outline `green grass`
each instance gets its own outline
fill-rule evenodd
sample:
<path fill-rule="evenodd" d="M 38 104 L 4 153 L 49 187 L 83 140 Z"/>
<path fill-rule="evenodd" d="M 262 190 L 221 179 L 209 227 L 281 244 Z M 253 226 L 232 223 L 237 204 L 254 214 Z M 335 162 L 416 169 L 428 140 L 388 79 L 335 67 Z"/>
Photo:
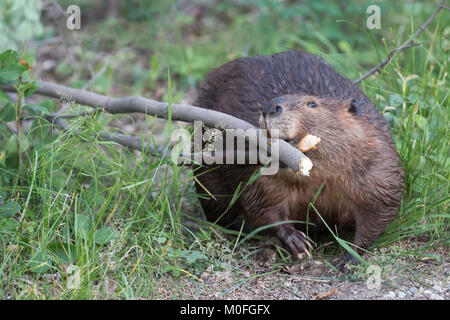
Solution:
<path fill-rule="evenodd" d="M 22 154 L 20 167 L 15 162 L 18 158 L 5 147 L 12 134 L 0 123 L 0 195 L 5 203 L 16 203 L 21 205 L 12 217 L 0 217 L 0 299 L 29 299 L 158 298 L 163 295 L 159 290 L 163 282 L 174 287 L 173 298 L 183 298 L 184 291 L 178 280 L 186 277 L 200 287 L 199 277 L 209 267 L 237 272 L 244 266 L 251 266 L 254 252 L 244 234 L 221 229 L 202 220 L 190 170 L 172 165 L 167 161 L 151 155 L 132 152 L 113 143 L 99 140 L 98 134 L 109 122 L 120 121 L 124 118 L 97 114 L 72 121 L 75 132 L 50 132 L 50 124 L 42 119 L 35 121 L 27 136 L 31 146 Z M 291 48 L 300 48 L 320 54 L 342 74 L 353 79 L 367 70 L 410 36 L 435 8 L 433 4 L 422 4 L 418 12 L 415 4 L 398 5 L 387 2 L 383 29 L 371 33 L 354 25 L 364 8 L 357 5 L 322 7 L 315 1 L 312 7 L 295 9 L 293 16 L 287 15 L 293 10 L 268 1 L 257 17 L 240 7 L 209 7 L 213 23 L 207 18 L 202 33 L 186 40 L 185 28 L 194 23 L 182 14 L 165 13 L 165 4 L 155 5 L 156 21 L 114 21 L 87 25 L 88 32 L 80 33 L 79 43 L 84 53 L 75 56 L 75 65 L 60 64 L 54 77 L 78 88 L 89 78 L 85 65 L 87 61 L 99 70 L 103 62 L 95 57 L 95 51 L 114 49 L 109 69 L 92 84 L 92 89 L 108 93 L 136 94 L 176 102 L 211 69 L 231 59 L 249 54 L 267 54 Z M 448 36 L 450 32 L 448 13 L 442 12 L 417 41 L 422 45 L 398 54 L 380 75 L 370 77 L 360 85 L 389 122 L 406 174 L 406 189 L 399 215 L 373 246 L 378 249 L 412 237 L 422 238 L 424 246 L 396 253 L 414 257 L 429 256 L 430 249 L 449 244 L 448 224 L 449 182 L 449 143 Z M 144 120 L 142 137 L 148 141 L 155 140 L 161 131 L 151 116 Z M 341 255 L 344 250 L 336 244 L 330 249 L 320 249 L 315 255 L 328 259 Z M 280 264 L 293 262 L 285 251 L 279 250 L 279 259 L 271 269 L 275 271 Z M 395 261 L 391 254 L 373 253 L 385 263 Z M 302 14 L 308 16 L 298 31 L 298 16 Z M 116 51 L 127 46 L 143 51 L 141 56 L 132 50 Z M 177 125 L 173 122 L 162 130 L 165 135 Z M 388 17 L 397 17 L 390 26 Z M 334 23 L 343 16 L 346 21 Z"/>
<path fill-rule="evenodd" d="M 64 290 L 53 296 L 57 298 L 90 298 L 96 290 L 96 282 L 106 278 L 118 282 L 120 296 L 131 298 L 136 294 L 131 286 L 135 279 L 147 279 L 138 283 L 147 290 L 156 287 L 151 284 L 155 277 L 169 271 L 178 272 L 184 268 L 192 269 L 185 265 L 189 259 L 201 266 L 204 255 L 195 256 L 200 240 L 181 223 L 182 197 L 194 198 L 189 177 L 185 177 L 180 168 L 145 155 L 139 160 L 134 154 L 120 149 L 108 142 L 101 142 L 96 139 L 96 130 L 82 129 L 92 125 L 79 122 L 74 125 L 80 132 L 80 137 L 65 132 L 48 146 L 31 156 L 33 165 L 21 177 L 26 188 L 17 185 L 10 188 L 2 188 L 9 194 L 17 194 L 19 202 L 26 203 L 25 199 L 28 195 L 31 199 L 16 219 L 9 218 L 15 225 L 2 230 L 2 249 L 5 254 L 2 258 L 2 271 L 7 277 L 2 280 L 2 296 L 6 297 L 8 292 L 14 292 L 17 298 L 39 298 L 35 293 L 21 290 L 27 286 L 26 279 L 40 283 L 39 290 L 45 296 L 49 295 L 45 281 L 39 280 L 43 273 L 64 273 L 65 266 L 75 261 L 80 270 L 80 290 Z M 66 287 L 69 277 L 65 277 L 60 286 Z"/>

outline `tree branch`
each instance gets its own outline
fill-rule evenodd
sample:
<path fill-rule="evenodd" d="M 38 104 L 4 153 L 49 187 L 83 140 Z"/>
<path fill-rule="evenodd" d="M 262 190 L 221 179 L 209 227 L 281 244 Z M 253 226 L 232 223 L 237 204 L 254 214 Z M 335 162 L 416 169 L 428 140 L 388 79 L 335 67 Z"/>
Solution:
<path fill-rule="evenodd" d="M 65 101 L 73 101 L 80 104 L 102 109 L 112 114 L 131 113 L 142 113 L 156 116 L 162 118 L 169 119 L 168 104 L 137 96 L 121 98 L 112 98 L 99 94 L 87 91 L 72 88 L 48 82 L 39 82 L 35 93 Z M 188 122 L 201 121 L 206 125 L 212 127 L 219 127 L 225 129 L 241 129 L 245 130 L 250 129 L 258 130 L 258 128 L 247 122 L 227 114 L 212 110 L 193 106 L 172 104 L 171 109 L 171 119 Z M 302 174 L 307 174 L 307 167 L 312 165 L 312 161 L 301 152 L 284 140 L 279 140 L 279 160 L 297 173 Z M 102 138 L 114 141 L 120 144 L 125 145 L 138 150 L 142 150 L 142 146 L 140 140 L 128 136 L 116 135 L 111 135 L 107 133 L 102 133 Z M 15 92 L 15 88 L 10 86 L 0 86 L 4 90 L 10 92 Z M 56 117 L 53 121 L 61 122 L 63 120 Z"/>
<path fill-rule="evenodd" d="M 91 65 L 89 63 L 89 70 L 91 74 L 91 79 L 86 82 L 82 89 L 85 90 L 87 90 L 93 82 L 105 72 L 109 64 L 110 58 L 109 60 L 109 55 L 105 60 L 105 61 L 101 69 L 96 73 L 94 73 Z"/>
<path fill-rule="evenodd" d="M 121 145 L 135 150 L 146 152 L 160 156 L 164 158 L 168 157 L 167 153 L 168 149 L 166 148 L 154 147 L 147 143 L 142 144 L 141 139 L 131 136 L 124 135 L 120 134 L 113 134 L 102 131 L 100 134 L 100 138 L 103 140 L 116 142 Z M 44 117 L 54 125 L 65 131 L 72 129 L 72 126 L 62 117 L 58 115 L 48 115 Z"/>
<path fill-rule="evenodd" d="M 440 10 L 444 9 L 449 10 L 449 9 L 445 4 L 446 0 L 442 0 L 439 6 L 433 13 L 420 28 L 416 31 L 412 37 L 400 46 L 392 50 L 386 58 L 377 66 L 371 69 L 360 78 L 353 81 L 354 84 L 358 84 L 364 80 L 377 71 L 381 70 L 383 67 L 389 63 L 395 54 L 405 49 L 418 45 L 414 41 L 424 30 L 433 20 Z"/>
<path fill-rule="evenodd" d="M 152 154 L 162 159 L 168 159 L 171 157 L 172 147 L 153 146 L 146 142 L 142 143 L 142 140 L 136 137 L 119 134 L 112 134 L 102 131 L 99 136 L 102 140 L 115 142 L 125 147 L 146 153 Z M 207 157 L 211 159 L 216 159 L 220 158 L 223 162 L 231 156 L 236 160 L 239 157 L 244 157 L 246 162 L 248 162 L 252 154 L 247 150 L 230 150 L 232 151 L 218 152 L 213 151 L 211 152 L 204 151 L 199 153 L 193 153 L 185 154 L 181 153 L 177 156 L 181 159 L 181 163 L 187 164 L 183 161 L 189 161 L 187 165 L 196 161 L 197 157 L 201 155 L 203 158 Z M 55 126 L 64 131 L 68 131 L 73 129 L 73 127 L 59 115 L 48 115 L 44 117 Z"/>

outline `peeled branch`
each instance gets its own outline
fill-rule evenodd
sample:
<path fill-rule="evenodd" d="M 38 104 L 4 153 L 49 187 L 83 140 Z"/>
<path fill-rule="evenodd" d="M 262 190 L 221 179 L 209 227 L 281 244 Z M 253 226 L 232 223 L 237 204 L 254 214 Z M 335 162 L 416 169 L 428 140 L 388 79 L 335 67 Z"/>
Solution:
<path fill-rule="evenodd" d="M 299 151 L 306 152 L 310 150 L 313 150 L 317 148 L 317 144 L 321 141 L 321 138 L 318 137 L 310 134 L 307 134 L 306 136 L 301 139 L 297 147 Z"/>
<path fill-rule="evenodd" d="M 305 176 L 309 176 L 309 172 L 313 166 L 313 164 L 311 160 L 309 158 L 305 157 L 306 158 L 302 158 L 299 163 L 299 169 L 296 174 L 300 174 Z"/>

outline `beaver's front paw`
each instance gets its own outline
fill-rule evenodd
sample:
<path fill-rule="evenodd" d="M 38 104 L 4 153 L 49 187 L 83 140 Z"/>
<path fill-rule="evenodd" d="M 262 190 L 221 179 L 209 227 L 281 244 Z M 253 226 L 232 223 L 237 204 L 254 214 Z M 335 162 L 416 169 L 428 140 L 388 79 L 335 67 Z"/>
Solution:
<path fill-rule="evenodd" d="M 300 259 L 302 256 L 302 252 L 306 254 L 311 259 L 310 249 L 312 249 L 311 240 L 304 233 L 296 229 L 292 226 L 281 225 L 277 231 L 277 235 L 280 240 L 286 245 L 292 254 L 296 257 Z"/>

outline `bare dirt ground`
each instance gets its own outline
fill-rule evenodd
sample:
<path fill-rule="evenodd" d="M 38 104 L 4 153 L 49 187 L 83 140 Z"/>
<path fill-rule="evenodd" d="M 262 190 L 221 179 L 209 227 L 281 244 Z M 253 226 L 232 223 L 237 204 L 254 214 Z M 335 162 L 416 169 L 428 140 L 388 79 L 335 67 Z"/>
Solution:
<path fill-rule="evenodd" d="M 223 299 L 300 300 L 308 299 L 365 300 L 379 299 L 386 300 L 429 300 L 450 300 L 450 260 L 448 256 L 448 247 L 440 247 L 431 252 L 442 258 L 440 262 L 433 258 L 399 257 L 389 258 L 389 262 L 370 259 L 369 262 L 381 268 L 380 281 L 377 286 L 376 273 L 363 267 L 352 268 L 346 275 L 335 271 L 319 258 L 291 265 L 278 264 L 275 269 L 269 256 L 275 257 L 275 253 L 265 249 L 265 262 L 258 259 L 253 260 L 254 265 L 222 271 L 216 271 L 210 268 L 201 275 L 201 280 L 190 277 L 179 279 L 163 279 L 158 291 L 159 299 Z M 386 255 L 394 254 L 399 247 L 415 247 L 422 244 L 412 241 L 393 244 L 388 248 L 384 248 L 374 251 Z"/>

